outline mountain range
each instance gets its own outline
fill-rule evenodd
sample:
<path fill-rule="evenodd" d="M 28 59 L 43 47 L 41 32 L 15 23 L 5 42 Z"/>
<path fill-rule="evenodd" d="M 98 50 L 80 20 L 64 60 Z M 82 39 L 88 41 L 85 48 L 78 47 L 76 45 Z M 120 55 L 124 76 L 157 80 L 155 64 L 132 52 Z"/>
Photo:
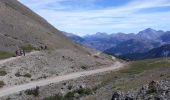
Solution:
<path fill-rule="evenodd" d="M 125 60 L 139 60 L 146 59 L 159 58 L 163 58 L 161 57 L 166 58 L 170 56 L 170 44 L 166 44 L 164 45 L 163 45 L 160 47 L 149 50 L 148 52 L 140 53 L 124 54 L 126 55 L 117 56 Z"/>
<path fill-rule="evenodd" d="M 87 46 L 103 52 L 111 55 L 118 56 L 123 56 L 126 58 L 130 56 L 131 55 L 139 54 L 148 52 L 153 49 L 156 48 L 158 48 L 166 44 L 169 44 L 170 42 L 170 31 L 156 30 L 155 30 L 151 28 L 147 28 L 147 29 L 141 31 L 135 34 L 136 33 L 128 33 L 130 34 L 123 33 L 116 33 L 110 34 L 98 32 L 96 34 L 83 36 L 84 37 L 77 36 L 73 34 L 71 36 L 73 40 L 78 42 Z M 74 38 L 72 37 L 80 37 L 78 38 Z M 135 57 L 134 55 L 133 58 Z M 137 57 L 136 59 L 138 59 Z"/>

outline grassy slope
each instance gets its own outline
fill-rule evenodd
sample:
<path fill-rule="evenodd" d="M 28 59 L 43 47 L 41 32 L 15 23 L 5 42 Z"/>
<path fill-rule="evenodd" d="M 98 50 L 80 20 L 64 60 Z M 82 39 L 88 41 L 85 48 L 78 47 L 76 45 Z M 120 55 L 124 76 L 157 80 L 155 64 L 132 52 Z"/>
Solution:
<path fill-rule="evenodd" d="M 153 80 L 157 81 L 162 80 L 170 80 L 170 58 L 168 59 L 153 59 L 145 60 L 130 62 L 123 68 L 120 70 L 116 72 L 109 73 L 104 75 L 102 79 L 102 83 L 95 88 L 94 87 L 95 94 L 91 95 L 90 95 L 84 100 L 94 100 L 103 99 L 110 100 L 112 96 L 113 91 L 117 91 L 118 90 L 124 92 L 132 91 L 142 87 L 142 86 L 147 84 L 151 82 Z"/>
<path fill-rule="evenodd" d="M 149 60 L 144 60 L 133 62 L 131 62 L 125 66 L 126 67 L 120 70 L 121 71 L 114 72 L 110 74 L 108 74 L 106 78 L 103 81 L 103 82 L 100 87 L 98 88 L 103 87 L 109 84 L 112 84 L 112 88 L 113 90 L 117 90 L 128 91 L 132 89 L 135 89 L 143 85 L 148 83 L 153 80 L 161 80 L 170 79 L 170 59 L 164 60 L 166 59 L 151 59 Z"/>

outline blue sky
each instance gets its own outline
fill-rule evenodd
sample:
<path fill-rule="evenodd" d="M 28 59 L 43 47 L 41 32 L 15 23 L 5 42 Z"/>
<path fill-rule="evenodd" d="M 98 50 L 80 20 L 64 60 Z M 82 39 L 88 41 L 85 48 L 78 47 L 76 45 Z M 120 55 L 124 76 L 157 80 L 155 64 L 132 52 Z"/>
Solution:
<path fill-rule="evenodd" d="M 137 33 L 137 32 L 146 28 L 153 28 L 159 30 L 170 30 L 170 0 L 20 0 L 22 3 L 26 5 L 44 18 L 58 29 L 64 31 L 80 35 L 93 34 L 97 32 L 117 33 L 118 32 L 133 33 Z"/>

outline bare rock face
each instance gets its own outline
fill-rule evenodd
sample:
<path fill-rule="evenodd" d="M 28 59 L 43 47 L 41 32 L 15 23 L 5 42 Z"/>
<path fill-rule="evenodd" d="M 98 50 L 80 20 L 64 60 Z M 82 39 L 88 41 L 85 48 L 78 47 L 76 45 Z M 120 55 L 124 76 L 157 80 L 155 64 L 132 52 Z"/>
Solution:
<path fill-rule="evenodd" d="M 153 81 L 151 82 L 147 85 L 146 85 L 139 89 L 135 91 L 131 91 L 127 93 L 125 93 L 118 91 L 114 92 L 113 97 L 112 95 L 112 100 L 170 100 L 170 81 L 161 81 L 155 82 L 157 81 Z"/>

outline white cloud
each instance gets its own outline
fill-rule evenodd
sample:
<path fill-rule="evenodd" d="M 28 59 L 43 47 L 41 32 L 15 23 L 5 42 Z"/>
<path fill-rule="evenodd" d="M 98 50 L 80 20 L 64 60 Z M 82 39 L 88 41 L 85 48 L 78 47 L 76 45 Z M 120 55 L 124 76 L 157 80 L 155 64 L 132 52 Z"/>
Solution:
<path fill-rule="evenodd" d="M 38 1 L 40 0 L 32 0 L 26 1 L 28 0 L 22 0 L 23 3 L 26 4 L 33 9 L 39 14 L 45 18 L 52 24 L 61 30 L 69 32 L 78 33 L 81 35 L 84 34 L 89 34 L 94 33 L 98 31 L 103 31 L 111 33 L 116 31 L 129 32 L 131 31 L 134 32 L 138 31 L 144 28 L 148 28 L 148 27 L 160 29 L 161 28 L 168 30 L 170 25 L 168 22 L 170 22 L 170 12 L 162 12 L 146 13 L 142 13 L 136 12 L 142 9 L 157 7 L 159 7 L 170 6 L 170 4 L 169 0 L 154 0 L 154 3 L 153 0 L 134 0 L 134 1 L 127 4 L 127 5 L 116 7 L 100 9 L 86 10 L 80 9 L 82 10 L 66 10 L 69 9 L 67 6 L 61 4 L 61 2 L 66 1 L 70 1 L 72 0 L 41 0 L 41 2 Z M 55 9 L 47 9 L 49 8 L 44 6 L 55 3 L 57 10 Z M 95 0 L 89 0 L 85 3 L 90 3 L 95 2 Z M 74 0 L 72 1 L 77 2 L 79 0 Z M 60 9 L 67 9 L 65 10 L 58 10 Z"/>

